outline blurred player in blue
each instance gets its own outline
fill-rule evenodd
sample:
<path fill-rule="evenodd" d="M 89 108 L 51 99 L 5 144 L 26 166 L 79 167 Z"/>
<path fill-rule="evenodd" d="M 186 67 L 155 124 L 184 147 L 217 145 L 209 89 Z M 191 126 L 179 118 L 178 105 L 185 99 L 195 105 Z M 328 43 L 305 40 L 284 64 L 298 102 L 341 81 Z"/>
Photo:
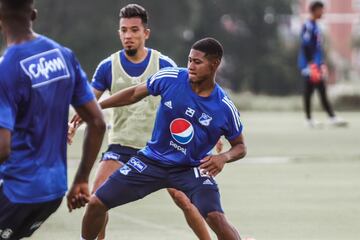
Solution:
<path fill-rule="evenodd" d="M 120 10 L 119 19 L 119 36 L 123 49 L 114 53 L 100 63 L 95 72 L 92 83 L 93 90 L 98 100 L 102 96 L 105 91 L 109 91 L 111 95 L 125 88 L 144 82 L 161 68 L 177 66 L 171 59 L 157 51 L 146 47 L 145 44 L 150 35 L 150 30 L 148 27 L 148 15 L 146 10 L 142 6 L 135 4 L 128 4 Z M 136 104 L 120 108 L 112 108 L 110 121 L 111 127 L 109 130 L 108 140 L 109 146 L 102 158 L 97 171 L 92 191 L 95 192 L 115 170 L 119 168 L 125 163 L 142 148 L 146 145 L 146 141 L 150 138 L 156 114 L 156 110 L 160 101 L 160 97 L 144 99 Z M 169 193 L 177 204 L 183 211 L 189 225 L 200 240 L 210 240 L 210 236 L 202 217 L 197 210 L 190 202 L 186 195 L 173 189 L 168 189 Z M 107 216 L 102 230 L 98 236 L 98 240 L 105 239 L 105 232 L 108 216 Z M 71 141 L 75 129 L 69 128 L 69 131 L 73 133 L 69 135 L 69 141 Z M 76 116 L 72 123 L 79 122 Z"/>
<path fill-rule="evenodd" d="M 120 91 L 99 104 L 104 108 L 115 107 L 133 104 L 150 95 L 161 97 L 151 139 L 143 149 L 112 175 L 96 192 L 91 198 L 84 216 L 82 226 L 82 239 L 93 240 L 101 229 L 107 210 L 140 199 L 151 193 L 163 188 L 173 188 L 183 191 L 197 208 L 208 224 L 220 239 L 240 239 L 238 232 L 226 219 L 220 203 L 220 196 L 218 187 L 213 177 L 220 173 L 226 163 L 234 161 L 244 157 L 246 152 L 242 132 L 243 127 L 240 121 L 239 112 L 225 93 L 215 81 L 215 75 L 223 54 L 223 48 L 217 40 L 210 38 L 204 38 L 193 45 L 188 58 L 188 68 L 165 68 L 156 73 L 144 83 Z M 209 153 L 223 134 L 231 145 L 230 150 L 221 154 L 215 155 Z"/>
<path fill-rule="evenodd" d="M 316 127 L 321 126 L 321 123 L 313 119 L 311 113 L 311 96 L 316 88 L 319 92 L 321 102 L 324 109 L 327 113 L 329 117 L 329 123 L 334 126 L 346 126 L 347 122 L 335 116 L 335 114 L 329 101 L 326 92 L 326 85 L 325 81 L 327 76 L 327 68 L 324 61 L 324 54 L 322 46 L 322 38 L 320 29 L 317 22 L 322 16 L 324 11 L 324 4 L 319 1 L 311 2 L 309 9 L 311 17 L 304 24 L 301 33 L 301 45 L 298 62 L 301 73 L 305 80 L 304 91 L 304 104 L 306 116 L 306 122 L 309 127 Z"/>
<path fill-rule="evenodd" d="M 30 236 L 53 213 L 57 210 L 67 189 L 66 143 L 68 114 L 70 104 L 74 106 L 76 110 L 88 125 L 81 162 L 69 195 L 69 208 L 73 209 L 85 205 L 89 198 L 89 194 L 87 182 L 90 171 L 100 148 L 105 130 L 105 125 L 102 114 L 89 85 L 85 74 L 72 52 L 47 37 L 35 33 L 32 29 L 32 21 L 36 19 L 37 12 L 34 8 L 32 0 L 0 0 L 0 26 L 7 48 L 0 61 L 0 202 L 0 239 L 19 239 Z"/>

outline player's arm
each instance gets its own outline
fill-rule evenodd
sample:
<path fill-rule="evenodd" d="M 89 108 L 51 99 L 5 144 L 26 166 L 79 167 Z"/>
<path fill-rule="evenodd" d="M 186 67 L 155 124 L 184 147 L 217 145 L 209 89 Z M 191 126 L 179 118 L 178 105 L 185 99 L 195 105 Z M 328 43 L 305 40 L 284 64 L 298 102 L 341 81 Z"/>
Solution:
<path fill-rule="evenodd" d="M 223 155 L 224 158 L 226 163 L 232 162 L 240 159 L 244 158 L 246 154 L 246 146 L 245 146 L 243 134 L 240 134 L 239 136 L 234 139 L 229 141 L 231 147 L 228 151 L 221 154 L 219 155 Z"/>
<path fill-rule="evenodd" d="M 92 90 L 97 100 L 101 99 L 100 98 L 103 94 L 105 90 L 109 88 L 109 85 L 111 88 L 111 81 L 110 83 L 106 73 L 109 71 L 109 67 L 111 67 L 111 62 L 107 61 L 102 61 L 98 66 L 94 74 L 92 84 Z M 69 123 L 68 124 L 68 129 L 67 142 L 70 146 L 71 145 L 77 129 L 83 122 L 81 118 L 78 114 L 75 114 L 71 119 Z"/>
<path fill-rule="evenodd" d="M 68 127 L 67 142 L 70 146 L 72 144 L 73 140 L 74 137 L 78 128 L 83 122 L 83 121 L 79 115 L 80 114 L 75 114 L 71 119 L 69 123 L 68 122 Z M 100 97 L 101 97 L 104 92 L 105 91 L 100 91 L 94 88 L 92 88 L 92 89 L 97 101 Z"/>
<path fill-rule="evenodd" d="M 88 189 L 88 181 L 90 172 L 96 159 L 101 146 L 105 131 L 106 127 L 101 110 L 99 106 L 95 100 L 93 100 L 81 106 L 75 108 L 77 113 L 81 118 L 87 125 L 84 138 L 81 161 L 74 179 L 73 184 L 67 196 L 69 212 L 73 209 L 78 208 L 84 206 L 90 196 Z"/>
<path fill-rule="evenodd" d="M 75 114 L 70 121 L 69 128 L 69 134 L 76 130 L 83 122 L 79 114 Z M 93 87 L 92 90 L 95 96 L 97 101 L 99 100 L 102 95 L 103 95 L 104 91 L 97 90 L 97 89 Z M 73 137 L 72 135 L 71 138 Z"/>
<path fill-rule="evenodd" d="M 118 92 L 106 99 L 100 102 L 100 105 L 102 109 L 110 108 L 115 107 L 119 107 L 132 104 L 137 102 L 149 95 L 148 89 L 147 88 L 146 83 L 142 83 L 140 84 L 135 86 L 129 87 Z"/>
<path fill-rule="evenodd" d="M 71 104 L 79 115 L 87 125 L 85 130 L 81 160 L 75 176 L 74 181 L 67 195 L 67 204 L 70 211 L 73 209 L 84 206 L 90 197 L 88 186 L 88 181 L 89 175 L 101 146 L 103 138 L 105 133 L 106 127 L 102 112 L 88 83 L 87 77 L 80 64 L 72 53 L 72 63 L 74 67 L 74 76 L 76 80 L 73 93 L 72 94 Z"/>
<path fill-rule="evenodd" d="M 0 128 L 0 164 L 1 164 L 10 156 L 11 148 L 11 131 L 5 128 Z"/>
<path fill-rule="evenodd" d="M 6 161 L 9 157 L 11 153 L 11 140 L 12 132 L 15 128 L 16 117 L 18 111 L 19 99 L 23 99 L 26 101 L 27 99 L 25 94 L 23 95 L 19 93 L 27 91 L 20 91 L 19 86 L 24 86 L 18 84 L 18 78 L 13 76 L 18 76 L 18 74 L 15 69 L 16 69 L 15 64 L 6 64 L 3 60 L 0 64 L 0 73 L 1 71 L 0 79 L 0 164 Z"/>
<path fill-rule="evenodd" d="M 245 146 L 243 134 L 241 134 L 233 140 L 229 140 L 230 145 L 231 143 L 231 148 L 227 151 L 223 153 L 216 155 L 210 155 L 201 160 L 200 170 L 201 169 L 205 172 L 209 174 L 211 176 L 215 176 L 222 171 L 223 168 L 226 163 L 232 162 L 238 160 L 242 158 L 246 155 L 246 146 Z"/>
<path fill-rule="evenodd" d="M 310 64 L 313 62 L 316 45 L 316 37 L 312 26 L 307 23 L 306 23 L 303 28 L 303 30 L 301 36 L 301 46 L 303 50 L 305 58 L 308 64 Z"/>

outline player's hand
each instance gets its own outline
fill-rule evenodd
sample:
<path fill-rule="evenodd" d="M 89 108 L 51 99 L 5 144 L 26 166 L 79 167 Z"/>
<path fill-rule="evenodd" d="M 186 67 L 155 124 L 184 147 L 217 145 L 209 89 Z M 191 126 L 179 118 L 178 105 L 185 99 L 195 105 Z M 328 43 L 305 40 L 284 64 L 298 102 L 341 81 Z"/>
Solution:
<path fill-rule="evenodd" d="M 215 149 L 217 154 L 221 153 L 223 149 L 223 145 L 224 145 L 222 140 L 220 139 L 219 139 L 215 146 Z"/>
<path fill-rule="evenodd" d="M 74 125 L 77 126 L 77 127 L 81 125 L 83 121 L 79 115 L 77 114 L 76 113 L 70 121 L 70 123 L 76 124 Z"/>
<path fill-rule="evenodd" d="M 71 145 L 73 141 L 73 139 L 75 135 L 77 128 L 75 124 L 76 123 L 68 123 L 67 141 L 68 144 Z"/>
<path fill-rule="evenodd" d="M 324 64 L 323 63 L 320 67 L 320 70 L 322 78 L 326 80 L 328 78 L 329 74 L 328 67 Z"/>
<path fill-rule="evenodd" d="M 320 82 L 321 78 L 322 78 L 320 69 L 317 64 L 313 63 L 309 64 L 309 73 L 310 81 L 314 83 L 316 83 Z"/>
<path fill-rule="evenodd" d="M 71 145 L 77 129 L 82 123 L 83 121 L 79 115 L 77 114 L 75 114 L 68 124 L 67 144 Z"/>
<path fill-rule="evenodd" d="M 219 173 L 221 172 L 226 162 L 226 158 L 222 155 L 209 155 L 200 161 L 201 163 L 200 167 L 199 165 L 200 170 L 209 175 L 210 176 L 214 177 Z"/>
<path fill-rule="evenodd" d="M 83 207 L 89 202 L 90 196 L 88 185 L 88 183 L 87 182 L 84 182 L 80 183 L 74 183 L 69 191 L 67 195 L 67 205 L 69 212 L 70 212 L 75 209 Z"/>

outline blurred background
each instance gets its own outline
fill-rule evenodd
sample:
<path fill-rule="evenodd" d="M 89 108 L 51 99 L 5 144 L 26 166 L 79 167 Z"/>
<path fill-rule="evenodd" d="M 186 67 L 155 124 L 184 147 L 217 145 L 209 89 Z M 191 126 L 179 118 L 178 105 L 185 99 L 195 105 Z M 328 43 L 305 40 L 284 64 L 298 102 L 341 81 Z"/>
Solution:
<path fill-rule="evenodd" d="M 235 93 L 247 93 L 234 99 L 241 109 L 282 109 L 297 110 L 302 108 L 301 99 L 297 98 L 302 91 L 302 80 L 296 65 L 299 42 L 299 34 L 303 20 L 307 17 L 307 11 L 310 0 L 168 0 L 136 1 L 148 10 L 150 18 L 149 24 L 152 34 L 146 46 L 159 50 L 175 60 L 179 66 L 186 66 L 187 56 L 190 46 L 197 40 L 203 37 L 210 36 L 217 38 L 224 44 L 225 56 L 218 79 L 223 86 Z M 119 8 L 134 1 L 115 0 L 98 1 L 94 0 L 60 1 L 37 0 L 36 4 L 39 11 L 39 17 L 35 24 L 35 30 L 49 36 L 74 50 L 90 78 L 99 62 L 122 47 L 117 35 Z M 358 109 L 360 102 L 360 0 L 326 0 L 325 16 L 320 22 L 325 37 L 326 59 L 330 70 L 329 91 L 336 108 L 341 110 Z M 278 96 L 293 96 L 287 101 L 278 100 Z"/>
<path fill-rule="evenodd" d="M 119 9 L 129 3 L 139 3 L 148 10 L 150 18 L 149 24 L 152 34 L 146 46 L 159 50 L 175 60 L 179 66 L 186 66 L 189 49 L 196 40 L 208 36 L 216 37 L 224 44 L 225 55 L 217 81 L 228 90 L 233 100 L 240 110 L 245 128 L 245 137 L 249 152 L 245 159 L 227 166 L 217 179 L 221 189 L 224 208 L 231 222 L 238 227 L 243 236 L 252 236 L 259 240 L 295 240 L 299 239 L 328 240 L 360 240 L 360 112 L 360 0 L 323 0 L 326 5 L 324 18 L 320 22 L 325 38 L 326 57 L 330 72 L 328 82 L 330 99 L 336 111 L 349 122 L 349 128 L 332 128 L 327 126 L 322 129 L 309 129 L 305 127 L 301 96 L 303 81 L 297 69 L 297 56 L 299 45 L 299 34 L 303 21 L 307 18 L 308 0 L 139 0 L 135 1 L 115 0 L 63 0 L 59 1 L 35 0 L 40 15 L 35 24 L 36 31 L 49 36 L 74 50 L 90 79 L 98 63 L 122 47 L 117 36 Z M 112 211 L 107 239 L 180 239 L 185 240 L 196 239 L 187 226 L 180 210 L 176 208 L 165 191 L 160 191 L 140 201 Z M 61 209 L 55 213 L 31 239 L 79 239 L 80 229 L 83 209 L 69 215 L 63 202 Z M 78 132 L 73 145 L 68 148 L 70 183 L 80 159 L 82 132 Z M 320 109 L 316 96 L 315 109 Z M 324 112 L 314 114 L 325 118 Z M 106 139 L 102 148 L 106 149 Z"/>

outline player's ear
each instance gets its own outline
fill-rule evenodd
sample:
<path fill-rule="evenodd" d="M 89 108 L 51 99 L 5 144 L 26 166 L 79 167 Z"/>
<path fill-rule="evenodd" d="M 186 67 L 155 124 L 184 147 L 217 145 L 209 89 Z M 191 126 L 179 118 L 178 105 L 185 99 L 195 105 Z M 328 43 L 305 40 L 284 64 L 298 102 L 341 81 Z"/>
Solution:
<path fill-rule="evenodd" d="M 150 30 L 149 28 L 145 28 L 145 39 L 147 40 L 150 36 L 151 31 Z"/>
<path fill-rule="evenodd" d="M 37 17 L 38 13 L 37 9 L 33 9 L 31 13 L 30 19 L 32 20 L 30 21 L 34 21 Z"/>
<path fill-rule="evenodd" d="M 219 67 L 219 66 L 221 62 L 222 61 L 218 58 L 214 58 L 214 60 L 213 58 L 211 62 L 213 67 L 215 70 Z"/>

